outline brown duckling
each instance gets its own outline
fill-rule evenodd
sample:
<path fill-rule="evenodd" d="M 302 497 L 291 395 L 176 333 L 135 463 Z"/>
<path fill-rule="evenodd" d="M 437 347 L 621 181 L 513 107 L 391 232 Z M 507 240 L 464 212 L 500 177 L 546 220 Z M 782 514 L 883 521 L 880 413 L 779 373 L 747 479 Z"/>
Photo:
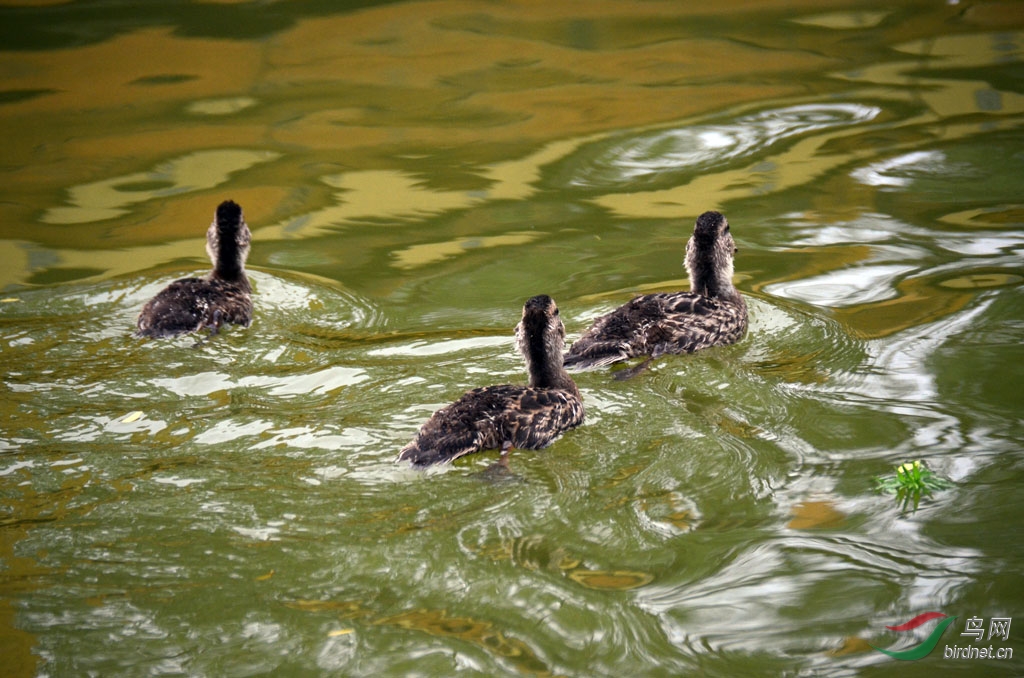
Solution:
<path fill-rule="evenodd" d="M 168 285 L 144 306 L 137 320 L 136 337 L 169 337 L 209 328 L 214 335 L 225 322 L 249 327 L 252 315 L 251 287 L 245 272 L 244 265 L 250 248 L 251 234 L 239 205 L 229 199 L 221 203 L 207 232 L 206 250 L 215 268 L 205 277 L 179 279 Z"/>
<path fill-rule="evenodd" d="M 635 368 L 616 374 L 620 378 L 627 378 L 641 371 L 657 356 L 672 353 L 691 353 L 708 347 L 736 343 L 747 329 L 747 305 L 732 283 L 734 254 L 738 252 L 725 217 L 718 212 L 708 211 L 697 218 L 693 234 L 687 243 L 685 263 L 691 283 L 691 291 L 641 295 L 599 319 L 574 342 L 563 360 L 568 369 L 591 369 L 645 355 L 649 358 Z"/>
<path fill-rule="evenodd" d="M 547 294 L 530 298 L 524 305 L 522 319 L 515 329 L 516 346 L 524 358 L 529 376 L 529 386 L 500 385 L 478 388 L 465 393 L 459 400 L 434 413 L 418 432 L 414 440 L 402 449 L 398 458 L 419 466 L 451 461 L 467 454 L 489 449 L 500 449 L 502 462 L 506 464 L 509 451 L 513 448 L 537 450 L 548 446 L 565 431 L 580 425 L 584 419 L 584 408 L 579 390 L 562 365 L 565 330 L 555 303 Z"/>

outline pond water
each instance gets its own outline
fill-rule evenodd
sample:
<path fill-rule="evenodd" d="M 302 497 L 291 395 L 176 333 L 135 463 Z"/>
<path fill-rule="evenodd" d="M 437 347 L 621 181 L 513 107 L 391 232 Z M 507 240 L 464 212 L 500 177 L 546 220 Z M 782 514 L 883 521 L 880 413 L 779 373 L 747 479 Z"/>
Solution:
<path fill-rule="evenodd" d="M 0 122 L 5 133 L 0 188 L 0 648 L 6 676 L 497 675 L 547 676 L 1020 675 L 1024 669 L 1021 629 L 974 644 L 965 622 L 1024 616 L 1023 334 L 1024 324 L 1024 2 L 844 1 L 656 3 L 320 2 L 13 2 L 0 7 Z M 525 298 L 546 292 L 559 302 L 571 341 L 596 317 L 640 292 L 684 288 L 683 247 L 697 214 L 723 210 L 737 242 L 736 283 L 751 305 L 750 331 L 739 345 L 658 360 L 650 371 L 621 383 L 604 370 L 579 374 L 588 421 L 543 452 L 513 452 L 510 479 L 481 474 L 498 456 L 488 452 L 419 473 L 394 460 L 430 412 L 475 386 L 525 380 L 511 337 Z M 219 201 L 240 202 L 253 233 L 254 322 L 194 347 L 194 338 L 145 342 L 129 336 L 141 305 L 168 281 L 207 270 L 202 237 Z M 915 459 L 954 484 L 911 505 L 876 490 L 874 480 Z M 935 623 L 904 633 L 886 630 L 928 610 L 958 617 L 926 660 L 899 662 L 871 648 L 908 649 L 925 640 Z M 1008 660 L 948 660 L 945 645 L 1007 647 L 1022 656 Z"/>

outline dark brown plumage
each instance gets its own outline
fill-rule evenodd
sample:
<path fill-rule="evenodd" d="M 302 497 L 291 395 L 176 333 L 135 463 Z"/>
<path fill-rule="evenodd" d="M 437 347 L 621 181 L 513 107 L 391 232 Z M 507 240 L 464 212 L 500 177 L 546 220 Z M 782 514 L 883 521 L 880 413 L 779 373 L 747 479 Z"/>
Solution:
<path fill-rule="evenodd" d="M 610 313 L 599 318 L 571 347 L 563 361 L 568 369 L 590 369 L 645 355 L 654 358 L 667 353 L 690 353 L 712 346 L 734 343 L 742 337 L 747 327 L 747 309 L 745 301 L 732 284 L 733 258 L 737 250 L 724 215 L 709 210 L 697 219 L 693 235 L 687 243 L 685 261 L 691 284 L 691 292 L 662 293 L 639 296 Z"/>
<path fill-rule="evenodd" d="M 204 278 L 185 278 L 172 282 L 144 306 L 137 320 L 136 337 L 168 337 L 209 328 L 215 334 L 224 323 L 250 326 L 252 313 L 251 287 L 243 267 L 250 247 L 251 235 L 239 205 L 229 199 L 218 206 L 215 217 L 208 230 L 206 250 L 214 266 L 213 270 Z"/>
<path fill-rule="evenodd" d="M 528 299 L 524 306 L 522 318 L 515 331 L 517 348 L 524 357 L 529 375 L 529 386 L 498 385 L 474 389 L 464 394 L 459 400 L 434 413 L 421 428 L 413 441 L 400 450 L 399 460 L 407 460 L 418 466 L 451 461 L 464 455 L 488 449 L 501 449 L 504 459 L 511 448 L 536 450 L 547 447 L 565 431 L 580 425 L 584 418 L 584 408 L 578 388 L 561 364 L 564 347 L 564 328 L 554 301 L 545 294 Z"/>

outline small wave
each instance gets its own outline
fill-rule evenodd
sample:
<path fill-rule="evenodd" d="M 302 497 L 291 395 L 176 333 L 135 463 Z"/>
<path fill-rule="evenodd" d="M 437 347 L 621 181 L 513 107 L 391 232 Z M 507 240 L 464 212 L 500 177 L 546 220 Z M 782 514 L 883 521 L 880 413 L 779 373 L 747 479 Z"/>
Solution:
<path fill-rule="evenodd" d="M 769 110 L 737 118 L 731 122 L 693 125 L 643 132 L 634 132 L 600 141 L 583 149 L 567 160 L 567 186 L 577 188 L 609 188 L 638 183 L 648 184 L 723 165 L 747 157 L 794 136 L 840 127 L 856 125 L 874 119 L 882 111 L 878 107 L 852 103 L 804 104 Z"/>

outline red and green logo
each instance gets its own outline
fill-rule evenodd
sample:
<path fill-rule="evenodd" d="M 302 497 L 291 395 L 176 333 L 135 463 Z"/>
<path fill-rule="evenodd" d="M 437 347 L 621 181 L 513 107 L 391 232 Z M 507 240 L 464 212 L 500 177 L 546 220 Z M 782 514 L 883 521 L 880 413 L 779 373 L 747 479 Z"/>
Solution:
<path fill-rule="evenodd" d="M 917 645 L 902 651 L 893 651 L 871 646 L 875 649 L 896 659 L 909 661 L 922 659 L 930 653 L 938 643 L 943 632 L 957 617 L 951 617 L 939 612 L 927 612 L 917 616 L 902 624 L 894 626 L 886 626 L 890 631 L 904 632 L 913 630 L 935 619 L 943 620 L 936 626 L 927 638 Z"/>

